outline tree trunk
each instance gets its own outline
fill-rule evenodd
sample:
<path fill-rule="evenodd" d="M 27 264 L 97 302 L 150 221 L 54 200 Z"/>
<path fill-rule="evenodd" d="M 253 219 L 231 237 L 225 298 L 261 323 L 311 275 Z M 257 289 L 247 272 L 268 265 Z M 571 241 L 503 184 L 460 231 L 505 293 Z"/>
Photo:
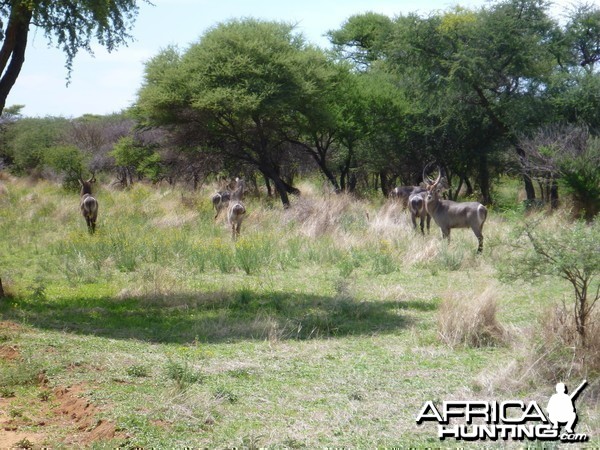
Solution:
<path fill-rule="evenodd" d="M 482 197 L 482 204 L 488 205 L 492 203 L 492 200 L 490 190 L 489 170 L 487 158 L 487 153 L 481 152 L 479 159 L 479 181 Z"/>
<path fill-rule="evenodd" d="M 19 2 L 18 6 L 13 6 L 4 37 L 4 41 L 0 50 L 0 74 L 2 74 L 0 81 L 0 115 L 6 104 L 6 100 L 19 75 L 25 59 L 25 52 L 28 38 L 29 26 L 32 16 L 32 10 Z"/>
<path fill-rule="evenodd" d="M 555 179 L 551 181 L 550 190 L 550 200 L 551 208 L 554 209 L 558 208 L 559 204 L 558 185 L 558 184 Z"/>
<path fill-rule="evenodd" d="M 467 189 L 466 192 L 466 196 L 469 197 L 473 195 L 474 190 L 472 185 L 468 177 L 465 177 L 464 180 Z"/>
<path fill-rule="evenodd" d="M 279 175 L 275 170 L 268 168 L 263 167 L 259 167 L 259 169 L 264 176 L 265 180 L 272 180 L 279 195 L 282 202 L 283 208 L 288 208 L 290 204 L 288 193 L 299 195 L 300 191 L 296 188 L 286 183 Z"/>
<path fill-rule="evenodd" d="M 322 172 L 333 186 L 336 192 L 340 191 L 340 187 L 336 178 L 329 168 L 327 167 L 326 163 L 319 158 L 315 156 L 314 158 Z"/>
<path fill-rule="evenodd" d="M 453 196 L 451 194 L 451 200 L 456 201 L 460 192 L 461 189 L 464 182 L 464 178 L 461 176 L 459 176 L 459 181 L 458 186 Z"/>
<path fill-rule="evenodd" d="M 272 197 L 272 190 L 269 178 L 265 175 L 263 174 L 264 179 L 267 191 L 267 193 L 268 197 Z"/>
<path fill-rule="evenodd" d="M 386 171 L 381 171 L 379 175 L 380 175 L 381 185 L 381 190 L 385 198 L 386 197 L 387 198 L 389 194 L 389 182 L 388 178 L 387 173 Z"/>
<path fill-rule="evenodd" d="M 275 179 L 273 179 L 276 188 L 280 196 L 281 201 L 284 208 L 285 209 L 289 208 L 290 204 L 289 198 L 287 194 L 287 190 L 283 181 L 282 179 L 278 177 Z"/>

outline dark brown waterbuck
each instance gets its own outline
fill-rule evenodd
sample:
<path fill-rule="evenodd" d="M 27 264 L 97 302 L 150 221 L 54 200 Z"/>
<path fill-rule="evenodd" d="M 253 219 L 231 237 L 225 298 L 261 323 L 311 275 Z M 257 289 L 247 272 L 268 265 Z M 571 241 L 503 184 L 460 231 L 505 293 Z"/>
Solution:
<path fill-rule="evenodd" d="M 424 233 L 424 225 L 426 219 L 428 234 L 430 231 L 430 227 L 431 217 L 428 213 L 425 205 L 426 201 L 427 191 L 425 190 L 420 191 L 416 190 L 409 197 L 408 201 L 411 218 L 412 223 L 415 230 L 417 229 L 417 224 L 416 219 L 419 218 L 420 220 L 420 228 L 423 235 Z"/>
<path fill-rule="evenodd" d="M 407 208 L 410 196 L 414 194 L 427 191 L 426 189 L 420 186 L 397 186 L 390 191 L 389 196 L 390 198 L 399 200 L 404 208 Z"/>
<path fill-rule="evenodd" d="M 92 184 L 96 182 L 95 176 L 93 173 L 92 176 L 87 182 L 80 177 L 79 182 L 81 186 L 80 197 L 80 206 L 81 212 L 86 221 L 89 233 L 92 234 L 95 232 L 98 212 L 98 202 L 92 195 Z"/>
<path fill-rule="evenodd" d="M 438 168 L 439 175 L 435 181 L 425 176 L 425 169 L 423 175 L 423 179 L 427 186 L 427 193 L 425 205 L 428 212 L 442 231 L 443 237 L 450 239 L 450 232 L 452 228 L 471 228 L 479 242 L 477 252 L 481 254 L 483 247 L 483 238 L 482 229 L 487 217 L 487 210 L 484 205 L 478 202 L 456 202 L 449 200 L 440 199 L 440 191 L 444 189 L 444 184 L 440 183 L 442 179 L 441 169 Z"/>

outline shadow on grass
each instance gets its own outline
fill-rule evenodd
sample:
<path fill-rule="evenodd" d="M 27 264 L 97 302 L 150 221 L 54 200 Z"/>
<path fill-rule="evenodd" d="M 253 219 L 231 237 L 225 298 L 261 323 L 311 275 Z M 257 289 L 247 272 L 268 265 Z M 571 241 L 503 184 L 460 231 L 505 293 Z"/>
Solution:
<path fill-rule="evenodd" d="M 371 302 L 359 301 L 347 296 L 333 297 L 284 292 L 258 293 L 245 289 L 237 291 L 138 297 L 119 299 L 109 297 L 91 298 L 69 298 L 50 301 L 42 298 L 16 298 L 9 301 L 0 310 L 5 319 L 23 321 L 35 327 L 121 339 L 136 339 L 155 342 L 173 343 L 204 342 L 233 342 L 241 340 L 266 340 L 307 339 L 396 332 L 410 324 L 412 319 L 402 312 L 408 309 L 427 311 L 436 307 L 422 302 L 381 301 Z"/>

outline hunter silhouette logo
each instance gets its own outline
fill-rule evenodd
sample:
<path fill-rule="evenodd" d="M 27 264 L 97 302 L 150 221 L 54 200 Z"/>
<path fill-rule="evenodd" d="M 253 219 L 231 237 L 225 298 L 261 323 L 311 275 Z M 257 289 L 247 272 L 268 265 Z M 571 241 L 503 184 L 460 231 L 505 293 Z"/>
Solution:
<path fill-rule="evenodd" d="M 556 388 L 556 394 L 552 395 L 547 406 L 548 417 L 553 425 L 553 429 L 559 429 L 559 423 L 566 423 L 566 432 L 573 435 L 573 427 L 577 420 L 577 416 L 573 401 L 586 385 L 588 380 L 584 380 L 575 390 L 571 395 L 568 396 L 566 387 L 564 383 L 557 383 Z"/>
<path fill-rule="evenodd" d="M 501 401 L 445 401 L 438 407 L 431 401 L 426 401 L 416 418 L 416 423 L 420 425 L 424 422 L 436 422 L 439 440 L 451 438 L 470 441 L 479 440 L 543 440 L 547 441 L 556 440 L 563 442 L 584 442 L 588 440 L 587 434 L 574 434 L 574 427 L 577 421 L 577 413 L 573 402 L 587 384 L 585 379 L 569 396 L 565 383 L 557 383 L 556 393 L 551 396 L 548 402 L 545 413 L 536 401 L 525 402 L 518 400 Z M 560 429 L 560 424 L 565 424 L 564 431 Z"/>

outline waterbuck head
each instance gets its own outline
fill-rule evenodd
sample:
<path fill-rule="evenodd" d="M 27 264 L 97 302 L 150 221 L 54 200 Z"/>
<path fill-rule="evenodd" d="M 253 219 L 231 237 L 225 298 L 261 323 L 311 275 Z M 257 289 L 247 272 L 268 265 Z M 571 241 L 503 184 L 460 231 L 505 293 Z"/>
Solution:
<path fill-rule="evenodd" d="M 441 168 L 437 165 L 438 177 L 434 180 L 426 175 L 426 169 L 432 164 L 430 163 L 424 168 L 423 173 L 423 183 L 425 186 L 427 191 L 426 202 L 431 203 L 437 202 L 439 199 L 439 195 L 443 190 L 448 188 L 448 184 L 445 177 L 442 177 L 442 172 Z"/>
<path fill-rule="evenodd" d="M 91 176 L 87 181 L 80 177 L 79 178 L 79 183 L 81 187 L 80 194 L 83 197 L 84 194 L 92 195 L 92 186 L 95 182 L 96 183 L 95 175 L 93 172 Z"/>

